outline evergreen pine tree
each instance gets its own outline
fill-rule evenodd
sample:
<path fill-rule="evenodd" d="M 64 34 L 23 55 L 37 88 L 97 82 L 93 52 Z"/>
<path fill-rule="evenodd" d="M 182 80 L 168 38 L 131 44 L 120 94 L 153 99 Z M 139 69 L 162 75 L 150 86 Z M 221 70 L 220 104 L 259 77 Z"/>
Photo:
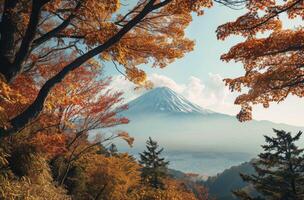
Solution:
<path fill-rule="evenodd" d="M 303 132 L 299 132 L 293 137 L 290 132 L 286 132 L 282 130 L 274 130 L 277 136 L 271 137 L 265 136 L 266 145 L 262 145 L 264 152 L 259 154 L 259 158 L 253 164 L 257 175 L 249 175 L 241 174 L 242 179 L 252 185 L 258 194 L 259 195 L 253 195 L 243 190 L 233 191 L 234 194 L 241 199 L 246 200 L 302 200 L 304 199 L 304 160 L 303 153 L 304 149 L 301 149 L 296 146 L 295 142 L 299 140 Z"/>
<path fill-rule="evenodd" d="M 158 189 L 163 189 L 164 185 L 162 181 L 166 176 L 167 178 L 167 167 L 169 163 L 169 162 L 165 161 L 165 159 L 160 157 L 161 152 L 162 154 L 163 148 L 159 149 L 159 146 L 156 141 L 153 141 L 150 136 L 148 141 L 147 139 L 146 146 L 147 150 L 142 153 L 140 153 L 140 163 L 143 167 L 141 177 L 142 175 L 142 180 L 144 183 L 148 183 L 151 187 Z"/>

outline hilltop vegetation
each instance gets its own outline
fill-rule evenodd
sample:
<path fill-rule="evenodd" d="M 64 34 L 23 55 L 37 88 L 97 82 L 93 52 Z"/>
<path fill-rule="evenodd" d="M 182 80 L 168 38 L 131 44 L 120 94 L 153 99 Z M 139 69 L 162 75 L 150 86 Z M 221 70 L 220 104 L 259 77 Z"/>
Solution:
<path fill-rule="evenodd" d="M 207 187 L 209 191 L 210 195 L 216 197 L 216 199 L 221 200 L 233 200 L 237 199 L 232 193 L 233 190 L 249 187 L 249 184 L 243 181 L 240 176 L 240 173 L 249 174 L 254 174 L 255 172 L 251 162 L 247 162 L 240 165 L 231 167 L 232 168 L 227 169 L 215 176 L 211 177 L 208 178 L 207 181 L 201 182 L 200 183 Z"/>

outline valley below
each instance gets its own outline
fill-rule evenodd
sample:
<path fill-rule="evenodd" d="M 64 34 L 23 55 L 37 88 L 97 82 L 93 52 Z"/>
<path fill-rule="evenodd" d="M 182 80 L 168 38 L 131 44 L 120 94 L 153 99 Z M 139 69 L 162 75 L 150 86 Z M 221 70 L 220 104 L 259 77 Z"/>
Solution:
<path fill-rule="evenodd" d="M 169 168 L 174 169 L 181 171 L 185 173 L 194 173 L 199 174 L 202 179 L 206 179 L 211 176 L 214 176 L 233 166 L 237 166 L 246 161 L 250 160 L 255 156 L 250 154 L 239 152 L 215 152 L 199 151 L 195 152 L 178 150 L 169 151 L 164 151 L 163 155 L 169 162 Z M 133 155 L 137 158 L 139 158 L 138 154 L 142 151 L 141 149 L 137 150 L 133 149 L 127 152 Z"/>
<path fill-rule="evenodd" d="M 279 124 L 268 121 L 260 121 L 254 120 L 243 123 L 239 122 L 236 118 L 237 117 L 211 111 L 200 107 L 190 102 L 182 96 L 163 86 L 162 88 L 156 88 L 128 103 L 129 109 L 121 114 L 130 120 L 129 124 L 123 125 L 114 129 L 126 131 L 135 139 L 132 149 L 123 141 L 116 140 L 119 151 L 128 152 L 137 157 L 139 153 L 145 149 L 145 141 L 150 137 L 154 140 L 158 141 L 159 145 L 164 148 L 164 155 L 170 162 L 170 168 L 176 169 L 185 172 L 197 173 L 203 176 L 213 176 L 232 166 L 239 165 L 240 163 L 249 161 L 257 156 L 262 149 L 261 146 L 264 142 L 264 135 L 273 135 L 272 129 L 283 129 L 294 133 L 304 129 L 301 127 L 297 127 L 284 124 Z M 108 132 L 112 132 L 115 130 L 103 130 L 103 133 Z M 303 138 L 299 143 L 304 144 Z"/>

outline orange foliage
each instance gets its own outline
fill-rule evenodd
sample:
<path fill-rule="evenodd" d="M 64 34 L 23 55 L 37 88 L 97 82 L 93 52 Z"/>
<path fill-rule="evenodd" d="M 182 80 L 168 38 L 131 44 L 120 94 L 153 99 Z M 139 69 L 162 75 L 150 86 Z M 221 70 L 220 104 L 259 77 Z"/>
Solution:
<path fill-rule="evenodd" d="M 84 66 L 79 68 L 71 73 L 59 84 L 54 87 L 46 100 L 42 111 L 38 118 L 33 120 L 27 127 L 32 129 L 33 133 L 41 131 L 47 131 L 56 128 L 58 133 L 63 132 L 70 132 L 74 134 L 78 132 L 87 132 L 93 129 L 110 127 L 121 124 L 125 124 L 130 121 L 124 117 L 118 117 L 116 114 L 128 108 L 122 104 L 122 93 L 114 92 L 108 89 L 109 84 L 111 80 L 108 78 L 101 78 L 100 67 L 92 60 Z M 49 69 L 52 63 L 49 65 L 39 65 L 37 69 L 26 76 L 22 74 L 15 79 L 10 86 L 3 82 L 3 88 L 0 92 L 5 98 L 2 99 L 0 113 L 3 119 L 0 122 L 4 123 L 21 112 L 30 104 L 34 101 L 41 84 L 60 69 L 56 68 Z M 43 75 L 36 81 L 37 74 Z M 60 58 L 62 61 L 65 57 Z"/>
<path fill-rule="evenodd" d="M 95 66 L 106 61 L 112 61 L 120 73 L 124 74 L 129 80 L 142 87 L 153 87 L 147 79 L 146 73 L 139 67 L 146 65 L 163 68 L 177 59 L 182 57 L 194 48 L 194 42 L 185 36 L 185 30 L 192 20 L 192 14 L 202 15 L 204 8 L 212 7 L 212 0 L 162 0 L 138 0 L 133 3 L 125 5 L 118 0 L 99 1 L 95 0 L 45 0 L 40 2 L 15 0 L 10 4 L 6 4 L 8 1 L 0 1 L 0 6 L 2 14 L 1 23 L 10 28 L 0 30 L 0 34 L 6 36 L 0 38 L 0 61 L 2 78 L 11 84 L 20 76 L 31 77 L 34 73 L 35 81 L 39 83 L 39 87 L 35 87 L 35 92 L 31 99 L 31 103 L 8 120 L 12 126 L 9 130 L 5 130 L 5 136 L 13 134 L 21 129 L 40 113 L 48 95 L 52 89 L 66 78 L 73 71 L 81 72 L 80 67 L 87 68 L 93 61 Z M 51 104 L 44 105 L 51 110 Z M 29 84 L 29 89 L 36 84 Z M 97 62 L 89 59 L 97 58 Z M 79 101 L 77 98 L 72 101 Z M 98 73 L 97 69 L 94 73 Z"/>
<path fill-rule="evenodd" d="M 139 184 L 140 178 L 139 171 L 140 167 L 138 163 L 133 158 L 126 154 L 120 154 L 114 157 L 105 157 L 104 155 L 92 154 L 88 154 L 87 156 L 83 157 L 77 161 L 78 165 L 85 167 L 85 175 L 87 178 L 87 185 L 89 189 L 88 193 L 85 199 L 89 197 L 96 199 L 114 200 L 121 199 L 129 199 L 128 194 L 130 189 L 134 187 Z"/>
<path fill-rule="evenodd" d="M 245 71 L 245 75 L 240 77 L 230 79 L 229 77 L 225 81 L 232 91 L 242 92 L 244 89 L 247 93 L 242 94 L 235 100 L 235 104 L 241 105 L 243 107 L 238 115 L 239 121 L 244 121 L 252 119 L 252 105 L 257 104 L 262 104 L 266 109 L 271 102 L 282 102 L 289 94 L 304 97 L 304 72 L 303 67 L 304 31 L 302 27 L 292 30 L 290 29 L 282 30 L 282 23 L 281 14 L 287 13 L 290 20 L 296 17 L 304 18 L 304 14 L 303 10 L 304 2 L 300 0 L 291 0 L 282 2 L 274 0 L 267 0 L 265 1 L 249 1 L 246 5 L 248 12 L 233 22 L 228 23 L 218 27 L 217 33 L 219 39 L 224 39 L 230 35 L 241 35 L 245 37 L 246 41 L 240 43 L 231 48 L 229 52 L 223 55 L 221 59 L 228 62 L 232 60 L 243 63 Z M 265 34 L 259 37 L 258 33 L 264 33 L 268 30 L 269 36 Z"/>
<path fill-rule="evenodd" d="M 31 144 L 35 145 L 35 146 L 39 152 L 45 155 L 49 158 L 52 158 L 58 155 L 62 154 L 67 151 L 66 146 L 67 139 L 65 134 L 58 134 L 54 133 L 50 134 L 42 133 L 37 133 L 30 141 Z"/>
<path fill-rule="evenodd" d="M 132 195 L 130 199 L 135 200 L 144 200 L 148 199 L 155 200 L 165 200 L 163 199 L 170 200 L 186 200 L 184 199 L 191 200 L 198 200 L 195 196 L 191 191 L 187 189 L 183 183 L 171 179 L 167 179 L 165 183 L 167 187 L 164 190 L 151 188 L 146 186 L 141 186 L 136 190 L 134 190 Z M 204 200 L 208 200 L 206 199 L 201 199 Z"/>
<path fill-rule="evenodd" d="M 34 40 L 33 50 L 27 56 L 24 64 L 25 68 L 33 68 L 51 58 L 59 52 L 74 53 L 78 56 L 81 52 L 79 44 L 86 45 L 86 48 L 92 48 L 97 45 L 105 43 L 109 38 L 113 36 L 125 25 L 133 18 L 147 5 L 149 1 L 143 0 L 139 0 L 134 7 L 122 5 L 119 0 L 93 1 L 86 0 L 82 1 L 75 0 L 71 1 L 64 0 L 48 1 L 42 8 L 41 22 L 38 26 L 39 33 L 47 33 L 59 26 L 64 22 L 72 25 L 64 27 L 57 35 L 52 35 L 55 42 L 44 46 L 40 44 L 38 40 Z M 199 15 L 203 15 L 203 8 L 212 6 L 212 0 L 200 0 L 196 1 L 184 0 L 168 0 L 164 6 L 151 12 L 130 31 L 118 42 L 102 53 L 100 57 L 103 60 L 112 60 L 124 66 L 126 70 L 132 69 L 141 64 L 153 63 L 153 66 L 165 67 L 169 63 L 182 56 L 193 49 L 194 43 L 185 37 L 185 29 L 192 20 L 191 12 L 195 12 Z M 30 21 L 31 7 L 30 3 L 17 4 L 11 12 L 18 12 L 19 16 L 14 19 L 18 22 L 19 30 L 21 33 L 18 39 L 21 40 Z M 138 83 L 138 77 L 128 76 L 132 82 Z M 145 78 L 145 74 L 136 74 L 142 78 L 141 83 Z M 154 1 L 156 7 L 160 1 Z M 34 39 L 41 39 L 37 37 Z"/>
<path fill-rule="evenodd" d="M 203 14 L 203 8 L 212 6 L 212 0 L 163 0 L 140 0 L 132 6 L 127 7 L 118 0 L 68 0 L 38 1 L 7 0 L 0 1 L 1 23 L 3 27 L 0 31 L 0 125 L 1 137 L 5 137 L 0 144 L 0 199 L 89 199 L 142 199 L 146 196 L 156 199 L 195 199 L 194 195 L 179 183 L 168 179 L 169 187 L 164 191 L 155 191 L 140 185 L 140 165 L 128 154 L 102 155 L 103 145 L 111 144 L 115 138 L 121 138 L 131 146 L 134 140 L 129 134 L 123 131 L 114 132 L 111 136 L 99 134 L 94 141 L 88 141 L 89 131 L 129 123 L 128 119 L 117 114 L 128 108 L 122 102 L 122 94 L 108 89 L 110 79 L 102 77 L 101 66 L 105 61 L 110 61 L 122 68 L 121 73 L 138 86 L 152 87 L 144 71 L 138 67 L 144 64 L 162 68 L 194 49 L 194 42 L 185 37 L 185 29 L 192 20 L 192 13 Z M 85 185 L 75 196 L 67 195 L 68 181 L 72 182 L 77 180 Z"/>

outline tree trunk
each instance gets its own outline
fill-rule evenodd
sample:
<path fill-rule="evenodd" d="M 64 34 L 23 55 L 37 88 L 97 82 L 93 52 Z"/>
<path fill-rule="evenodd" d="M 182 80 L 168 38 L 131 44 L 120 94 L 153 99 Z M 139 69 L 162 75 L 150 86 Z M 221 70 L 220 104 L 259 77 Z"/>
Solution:
<path fill-rule="evenodd" d="M 166 0 L 162 2 L 155 5 L 156 0 L 150 0 L 146 5 L 141 12 L 137 15 L 131 20 L 112 37 L 103 44 L 89 51 L 83 55 L 79 57 L 65 67 L 57 74 L 50 79 L 43 85 L 38 94 L 34 102 L 22 113 L 9 121 L 12 126 L 12 128 L 8 130 L 0 129 L 0 133 L 2 133 L 0 137 L 4 137 L 12 135 L 16 133 L 23 127 L 31 120 L 39 115 L 43 108 L 46 99 L 49 93 L 54 86 L 62 81 L 68 74 L 70 72 L 78 68 L 88 60 L 101 53 L 120 41 L 121 38 L 145 18 L 145 16 L 154 10 L 164 6 L 171 2 L 171 0 Z"/>

